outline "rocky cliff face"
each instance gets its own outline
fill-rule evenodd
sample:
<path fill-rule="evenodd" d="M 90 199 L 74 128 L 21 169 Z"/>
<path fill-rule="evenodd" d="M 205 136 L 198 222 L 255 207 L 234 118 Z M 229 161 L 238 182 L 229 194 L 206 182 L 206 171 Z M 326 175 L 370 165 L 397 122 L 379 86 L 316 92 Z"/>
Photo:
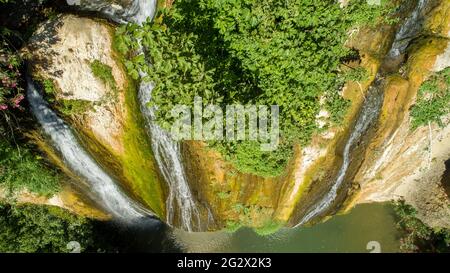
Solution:
<path fill-rule="evenodd" d="M 295 156 L 283 176 L 275 178 L 264 178 L 240 173 L 203 144 L 194 142 L 184 144 L 184 157 L 190 177 L 189 181 L 194 192 L 201 202 L 208 204 L 219 225 L 245 225 L 262 228 L 269 223 L 287 223 L 295 226 L 311 207 L 315 206 L 335 181 L 339 167 L 342 163 L 343 148 L 370 88 L 380 89 L 384 98 L 379 120 L 351 150 L 351 162 L 342 187 L 329 213 L 347 209 L 358 203 L 391 201 L 402 197 L 418 208 L 422 219 L 434 226 L 448 226 L 449 216 L 448 198 L 441 185 L 441 178 L 445 169 L 444 162 L 449 158 L 450 143 L 448 139 L 448 129 L 435 126 L 411 131 L 409 112 L 419 87 L 430 74 L 449 66 L 448 34 L 450 25 L 448 1 L 428 1 L 420 15 L 426 18 L 423 29 L 416 37 L 409 37 L 401 43 L 409 42 L 407 53 L 393 58 L 387 56 L 398 31 L 402 24 L 413 11 L 417 2 L 401 7 L 400 22 L 396 25 L 382 25 L 376 28 L 355 29 L 350 35 L 347 45 L 358 50 L 361 57 L 361 62 L 349 65 L 364 67 L 370 76 L 363 82 L 350 82 L 345 85 L 342 94 L 353 102 L 342 128 L 334 128 L 315 136 L 309 147 L 297 147 Z M 419 27 L 420 22 L 412 22 Z M 241 210 L 247 211 L 242 215 Z"/>
<path fill-rule="evenodd" d="M 183 144 L 183 155 L 189 176 L 188 180 L 194 193 L 198 198 L 200 202 L 208 205 L 218 227 L 225 226 L 233 227 L 244 225 L 267 230 L 270 226 L 274 228 L 287 223 L 291 226 L 295 226 L 305 214 L 331 187 L 342 160 L 341 153 L 346 139 L 364 101 L 365 94 L 373 82 L 381 64 L 378 56 L 386 55 L 392 42 L 396 27 L 387 25 L 377 29 L 365 29 L 355 30 L 348 40 L 348 46 L 360 50 L 361 61 L 351 65 L 365 68 L 368 72 L 369 76 L 365 82 L 348 82 L 343 90 L 343 96 L 352 101 L 352 106 L 341 128 L 336 127 L 316 135 L 309 146 L 305 147 L 296 146 L 293 158 L 282 176 L 267 178 L 241 173 L 223 159 L 220 154 L 211 150 L 202 142 L 188 142 Z M 346 197 L 346 190 L 340 197 L 340 201 Z"/>
<path fill-rule="evenodd" d="M 164 215 L 164 186 L 161 182 L 153 158 L 149 141 L 143 128 L 143 123 L 137 102 L 137 91 L 133 82 L 129 80 L 113 47 L 113 28 L 105 22 L 70 15 L 60 16 L 42 25 L 31 38 L 27 49 L 34 78 L 40 82 L 47 97 L 64 118 L 75 128 L 86 148 L 93 154 L 97 161 L 119 179 L 128 190 L 160 216 Z"/>
<path fill-rule="evenodd" d="M 350 150 L 351 161 L 341 189 L 325 215 L 349 208 L 358 203 L 388 201 L 402 197 L 419 209 L 419 216 L 427 223 L 434 226 L 449 226 L 450 216 L 449 199 L 441 185 L 442 175 L 445 169 L 444 162 L 450 158 L 450 127 L 440 128 L 434 125 L 411 131 L 409 112 L 420 86 L 431 73 L 449 66 L 450 2 L 444 0 L 430 2 L 423 32 L 411 41 L 407 53 L 393 59 L 385 58 L 395 38 L 395 34 L 404 19 L 400 18 L 399 25 L 383 25 L 373 28 L 356 29 L 349 33 L 348 47 L 357 49 L 361 57 L 359 61 L 348 65 L 366 69 L 369 76 L 364 82 L 348 82 L 342 90 L 343 97 L 352 100 L 352 106 L 341 127 L 332 128 L 315 136 L 308 147 L 296 147 L 294 156 L 284 174 L 275 178 L 265 178 L 238 172 L 217 153 L 200 142 L 186 142 L 182 144 L 182 154 L 192 194 L 203 208 L 200 216 L 208 229 L 235 228 L 244 225 L 257 228 L 262 234 L 269 233 L 284 224 L 295 226 L 320 200 L 329 190 L 335 181 L 343 160 L 344 147 L 371 88 L 378 88 L 384 95 L 380 118 Z M 159 177 L 136 97 L 136 89 L 133 82 L 128 79 L 113 46 L 112 27 L 106 22 L 69 15 L 46 22 L 33 36 L 28 47 L 34 77 L 39 81 L 53 105 L 76 130 L 85 146 L 101 165 L 107 169 L 127 187 L 129 191 L 164 219 L 166 195 L 165 184 Z M 406 6 L 403 10 L 405 17 L 414 8 Z M 122 7 L 132 2 L 118 1 Z M 90 1 L 93 6 L 100 1 Z"/>
<path fill-rule="evenodd" d="M 419 218 L 431 226 L 450 227 L 450 202 L 442 183 L 444 179 L 445 163 L 450 157 L 450 125 L 442 128 L 435 124 L 421 127 L 415 130 L 411 130 L 411 120 L 409 114 L 412 105 L 414 105 L 418 90 L 421 85 L 431 74 L 442 70 L 450 65 L 449 45 L 450 15 L 450 1 L 441 1 L 429 12 L 421 37 L 409 49 L 408 58 L 399 73 L 389 75 L 384 88 L 385 98 L 381 117 L 376 134 L 365 156 L 365 160 L 355 179 L 362 189 L 356 198 L 355 203 L 374 202 L 380 202 L 403 198 L 418 209 Z"/>

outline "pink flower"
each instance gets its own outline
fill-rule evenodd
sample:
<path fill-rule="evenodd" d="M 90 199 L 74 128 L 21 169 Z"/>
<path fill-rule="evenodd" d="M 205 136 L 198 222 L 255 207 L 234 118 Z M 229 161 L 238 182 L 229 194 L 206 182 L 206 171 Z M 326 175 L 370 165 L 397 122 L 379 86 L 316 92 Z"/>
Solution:
<path fill-rule="evenodd" d="M 0 111 L 3 111 L 8 109 L 8 106 L 4 104 L 0 104 Z"/>
<path fill-rule="evenodd" d="M 12 83 L 11 86 L 11 88 L 16 88 L 17 84 L 16 83 Z"/>
<path fill-rule="evenodd" d="M 11 101 L 13 105 L 13 108 L 17 108 L 20 107 L 19 103 L 24 99 L 24 95 L 20 94 L 18 95 L 14 98 Z"/>

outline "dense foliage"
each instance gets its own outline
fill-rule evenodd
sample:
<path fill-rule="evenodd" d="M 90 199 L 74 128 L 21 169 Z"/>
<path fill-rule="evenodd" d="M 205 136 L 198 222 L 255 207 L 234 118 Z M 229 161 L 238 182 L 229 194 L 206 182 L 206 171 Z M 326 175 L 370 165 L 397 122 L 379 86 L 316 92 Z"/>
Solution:
<path fill-rule="evenodd" d="M 0 203 L 0 252 L 53 253 L 61 253 L 74 251 L 87 252 L 95 252 L 116 251 L 118 250 L 109 243 L 109 237 L 113 232 L 101 224 L 83 217 L 74 215 L 65 210 L 55 207 L 47 206 L 25 205 L 9 205 Z M 75 245 L 70 246 L 70 242 L 78 242 L 81 249 L 77 250 Z"/>
<path fill-rule="evenodd" d="M 6 140 L 0 140 L 0 186 L 4 188 L 11 193 L 26 189 L 30 192 L 46 196 L 50 196 L 57 192 L 60 188 L 59 179 L 57 172 L 49 169 L 44 164 L 41 158 L 32 154 L 27 148 L 23 147 L 10 145 Z"/>
<path fill-rule="evenodd" d="M 147 73 L 146 79 L 156 83 L 152 92 L 153 104 L 158 107 L 157 116 L 158 122 L 167 129 L 173 121 L 171 110 L 177 104 L 193 106 L 194 96 L 201 96 L 206 104 L 252 104 L 275 105 L 280 106 L 282 131 L 281 148 L 271 153 L 259 151 L 259 147 L 247 142 L 213 143 L 219 150 L 242 171 L 268 176 L 280 175 L 288 161 L 295 143 L 306 144 L 317 129 L 316 117 L 321 107 L 319 101 L 323 96 L 326 100 L 325 107 L 332 111 L 330 123 L 337 123 L 341 121 L 348 103 L 338 93 L 342 83 L 341 63 L 358 54 L 344 46 L 348 30 L 361 24 L 376 23 L 379 17 L 389 18 L 387 13 L 392 12 L 392 7 L 384 1 L 382 6 L 369 6 L 366 1 L 353 0 L 347 8 L 341 8 L 335 0 L 320 1 L 310 0 L 276 1 L 236 0 L 207 0 L 175 1 L 171 10 L 163 10 L 155 23 L 146 22 L 143 26 L 130 25 L 119 28 L 116 34 L 116 45 L 119 51 L 130 59 L 126 64 L 130 74 L 137 80 L 141 71 Z M 272 164 L 265 164 L 272 159 L 277 160 Z"/>
<path fill-rule="evenodd" d="M 399 219 L 397 225 L 404 235 L 401 239 L 401 252 L 450 252 L 450 230 L 442 228 L 440 229 L 433 229 L 426 225 L 420 220 L 417 217 L 417 211 L 410 205 L 406 204 L 404 200 L 396 201 L 394 207 L 396 214 Z"/>
<path fill-rule="evenodd" d="M 1 25 L 0 30 L 0 147 L 0 188 L 8 194 L 12 194 L 23 190 L 45 196 L 51 196 L 59 190 L 59 178 L 56 172 L 46 167 L 44 161 L 38 156 L 34 156 L 23 137 L 23 132 L 30 129 L 29 118 L 31 117 L 24 106 L 24 93 L 23 61 L 18 51 L 25 39 L 24 34 L 18 30 Z M 1 4 L 2 11 L 10 12 L 12 1 L 2 1 Z M 21 24 L 11 24 L 15 27 L 21 26 Z M 1 17 L 2 21 L 11 22 Z"/>
<path fill-rule="evenodd" d="M 431 76 L 427 81 L 423 83 L 418 92 L 416 103 L 411 110 L 412 124 L 412 128 L 414 129 L 420 126 L 427 125 L 430 123 L 436 122 L 440 126 L 444 126 L 444 122 L 443 117 L 450 113 L 450 68 L 447 68 L 442 71 Z"/>
<path fill-rule="evenodd" d="M 20 108 L 20 102 L 24 99 L 23 90 L 19 82 L 21 77 L 21 74 L 19 70 L 21 63 L 20 58 L 9 47 L 8 43 L 0 40 L 0 43 L 4 43 L 0 47 L 0 112 L 4 112 L 15 108 Z M 1 32 L 7 32 L 0 35 L 6 35 L 9 33 L 4 28 Z"/>

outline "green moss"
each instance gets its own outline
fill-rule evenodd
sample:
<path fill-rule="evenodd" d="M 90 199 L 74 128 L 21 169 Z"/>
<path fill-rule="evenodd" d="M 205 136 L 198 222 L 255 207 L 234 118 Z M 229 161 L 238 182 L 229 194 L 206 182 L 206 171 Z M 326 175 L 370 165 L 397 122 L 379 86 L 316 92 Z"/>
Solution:
<path fill-rule="evenodd" d="M 139 110 L 137 94 L 134 84 L 130 83 L 126 95 L 126 104 L 128 116 L 126 121 L 124 139 L 124 146 L 126 151 L 122 157 L 123 170 L 126 179 L 132 183 L 132 187 L 134 192 L 143 199 L 143 200 L 158 216 L 163 217 L 165 214 L 165 209 L 164 192 L 158 176 L 158 172 L 151 146 L 149 139 L 145 131 L 145 122 Z"/>
<path fill-rule="evenodd" d="M 226 224 L 225 230 L 228 232 L 233 233 L 240 229 L 242 226 L 239 222 L 233 221 L 227 221 Z"/>
<path fill-rule="evenodd" d="M 143 200 L 145 204 L 149 206 L 155 214 L 162 218 L 165 218 L 165 192 L 161 181 L 153 153 L 150 140 L 145 130 L 146 124 L 140 109 L 140 105 L 137 92 L 136 82 L 128 76 L 127 81 L 128 85 L 125 94 L 125 105 L 127 109 L 127 116 L 125 126 L 124 141 L 125 153 L 121 159 L 123 166 L 123 172 L 126 179 L 132 183 L 132 191 Z M 114 37 L 113 46 L 113 53 L 117 64 L 121 66 L 124 71 L 126 71 L 124 66 L 125 58 L 118 52 L 116 37 L 113 29 L 110 34 Z"/>
<path fill-rule="evenodd" d="M 284 224 L 276 221 L 270 220 L 266 222 L 262 227 L 256 228 L 254 230 L 258 235 L 262 236 L 266 236 L 271 235 L 275 233 L 281 229 L 279 228 L 282 228 Z"/>
<path fill-rule="evenodd" d="M 108 86 L 115 92 L 117 92 L 117 85 L 113 75 L 112 74 L 112 68 L 109 66 L 103 63 L 98 60 L 94 60 L 94 61 L 90 63 L 90 67 L 94 76 L 100 79 L 104 84 Z"/>
<path fill-rule="evenodd" d="M 92 106 L 92 104 L 90 101 L 82 100 L 59 100 L 58 102 L 57 109 L 62 113 L 67 116 L 70 116 L 82 114 L 89 110 Z"/>
<path fill-rule="evenodd" d="M 230 198 L 230 194 L 231 195 L 229 192 L 225 192 L 221 191 L 223 192 L 218 192 L 217 195 L 219 198 L 219 199 L 224 200 Z"/>
<path fill-rule="evenodd" d="M 271 152 L 266 152 L 261 150 L 261 143 L 257 141 L 243 141 L 239 142 L 219 142 L 211 144 L 211 146 L 222 154 L 226 160 L 232 163 L 234 168 L 243 173 L 251 173 L 263 177 L 276 177 L 282 174 L 293 155 L 293 149 L 291 145 L 285 142 L 280 144 L 276 150 Z"/>

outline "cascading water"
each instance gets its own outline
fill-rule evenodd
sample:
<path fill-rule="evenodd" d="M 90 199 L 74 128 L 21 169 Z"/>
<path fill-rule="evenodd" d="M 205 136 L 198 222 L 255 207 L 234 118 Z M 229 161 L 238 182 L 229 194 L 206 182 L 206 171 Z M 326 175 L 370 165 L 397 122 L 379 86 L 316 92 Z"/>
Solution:
<path fill-rule="evenodd" d="M 128 222 L 142 218 L 142 217 L 154 215 L 128 197 L 117 185 L 115 181 L 108 175 L 82 147 L 69 127 L 53 112 L 37 90 L 31 79 L 27 79 L 27 95 L 33 113 L 43 128 L 45 133 L 51 140 L 55 149 L 60 153 L 65 163 L 71 170 L 85 179 L 90 188 L 90 194 L 105 210 L 113 215 L 116 219 L 120 219 Z M 92 0 L 68 0 L 68 5 L 76 5 L 84 10 L 97 11 L 102 13 L 112 20 L 119 23 L 125 23 L 129 22 L 142 23 L 148 18 L 153 18 L 156 8 L 156 0 L 137 0 L 131 1 L 128 6 L 124 7 L 110 3 L 106 1 Z"/>
<path fill-rule="evenodd" d="M 53 146 L 60 154 L 66 165 L 75 173 L 84 178 L 90 188 L 91 195 L 106 211 L 112 214 L 115 218 L 129 222 L 152 214 L 135 203 L 122 192 L 111 177 L 103 170 L 98 165 L 84 150 L 71 130 L 62 119 L 57 116 L 50 108 L 36 88 L 31 79 L 27 79 L 27 96 L 33 113 L 42 127 L 46 135 L 51 139 Z"/>
<path fill-rule="evenodd" d="M 151 84 L 142 82 L 139 88 L 139 97 L 141 104 L 141 110 L 147 122 L 147 128 L 148 134 L 151 139 L 152 147 L 159 169 L 169 188 L 169 194 L 166 203 L 167 219 L 167 223 L 171 224 L 175 222 L 175 212 L 177 208 L 180 212 L 179 221 L 183 229 L 190 231 L 194 231 L 194 223 L 200 224 L 199 212 L 188 184 L 181 156 L 179 144 L 173 141 L 168 133 L 166 132 L 155 123 L 153 109 L 149 108 L 147 105 L 151 98 L 151 92 L 153 88 Z M 104 14 L 112 20 L 121 24 L 131 22 L 142 24 L 149 18 L 153 18 L 156 8 L 156 0 L 135 0 L 126 8 L 99 0 L 86 0 L 82 2 L 82 9 L 98 11 Z M 68 0 L 72 2 L 75 0 Z"/>
<path fill-rule="evenodd" d="M 381 109 L 383 96 L 377 87 L 372 86 L 369 91 L 361 110 L 360 114 L 351 134 L 344 148 L 343 157 L 343 162 L 336 179 L 330 190 L 320 201 L 316 206 L 303 217 L 297 226 L 301 226 L 322 213 L 331 206 L 337 197 L 337 193 L 345 178 L 351 162 L 351 151 L 354 144 L 358 142 L 371 125 L 377 118 Z M 388 55 L 389 58 L 396 58 L 405 52 L 411 40 L 420 32 L 422 26 L 424 12 L 430 0 L 419 0 L 414 10 L 401 27 L 396 34 L 396 36 Z"/>
<path fill-rule="evenodd" d="M 103 14 L 110 19 L 118 23 L 122 24 L 130 22 L 139 23 L 145 22 L 149 18 L 153 18 L 155 13 L 157 4 L 157 0 L 132 0 L 127 6 L 123 6 L 119 4 L 111 3 L 111 1 L 99 0 L 65 0 L 69 5 L 74 6 L 82 10 L 99 12 Z"/>
<path fill-rule="evenodd" d="M 337 196 L 337 192 L 344 180 L 351 162 L 351 151 L 355 144 L 359 141 L 361 137 L 369 128 L 377 118 L 379 114 L 382 103 L 382 96 L 377 88 L 371 88 L 367 97 L 366 98 L 361 110 L 361 113 L 344 148 L 343 157 L 343 162 L 338 174 L 336 180 L 331 189 L 312 211 L 306 214 L 298 225 L 298 226 L 304 224 L 327 209 L 333 203 Z"/>
<path fill-rule="evenodd" d="M 155 122 L 154 109 L 147 106 L 151 99 L 151 94 L 153 87 L 152 83 L 143 83 L 140 84 L 139 95 L 139 99 L 141 103 L 141 110 L 147 122 L 147 127 L 148 133 L 152 141 L 152 146 L 154 154 L 160 170 L 165 180 L 169 186 L 169 194 L 166 202 L 167 218 L 167 223 L 173 223 L 175 219 L 175 212 L 176 206 L 180 211 L 180 220 L 182 228 L 188 231 L 193 231 L 194 218 L 197 224 L 200 224 L 199 212 L 188 184 L 184 167 L 181 158 L 180 145 L 172 139 L 168 132 L 159 127 Z"/>
<path fill-rule="evenodd" d="M 395 40 L 388 54 L 388 57 L 393 58 L 397 57 L 404 53 L 410 42 L 418 34 L 421 29 L 424 18 L 424 11 L 428 4 L 429 0 L 419 0 L 417 5 L 415 9 L 410 16 L 409 16 L 396 34 Z"/>

